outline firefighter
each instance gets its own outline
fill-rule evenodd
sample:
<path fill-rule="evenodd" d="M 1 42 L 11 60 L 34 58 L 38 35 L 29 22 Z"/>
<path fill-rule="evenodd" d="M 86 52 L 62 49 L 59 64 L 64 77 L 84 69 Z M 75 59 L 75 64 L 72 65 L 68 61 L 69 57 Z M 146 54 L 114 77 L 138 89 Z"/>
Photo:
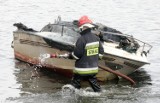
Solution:
<path fill-rule="evenodd" d="M 77 41 L 73 53 L 72 51 L 72 56 L 76 59 L 74 71 L 73 69 L 73 76 L 71 82 L 71 86 L 72 84 L 75 88 L 80 89 L 81 87 L 81 80 L 87 80 L 91 86 L 95 93 L 96 92 L 100 92 L 101 90 L 101 88 L 97 81 L 96 75 L 98 72 L 98 63 L 99 57 L 102 57 L 104 52 L 102 45 L 100 41 L 99 37 L 98 37 L 90 31 L 95 26 L 92 23 L 92 22 L 87 16 L 83 16 L 79 19 L 78 24 L 79 28 L 81 32 L 81 36 Z"/>

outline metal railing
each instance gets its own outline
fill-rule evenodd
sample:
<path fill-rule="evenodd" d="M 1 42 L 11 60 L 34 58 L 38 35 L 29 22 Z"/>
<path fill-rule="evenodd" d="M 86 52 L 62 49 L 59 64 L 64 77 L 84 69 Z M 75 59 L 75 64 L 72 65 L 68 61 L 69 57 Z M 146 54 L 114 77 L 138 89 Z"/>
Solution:
<path fill-rule="evenodd" d="M 138 43 L 142 43 L 142 52 L 144 52 L 145 51 L 147 54 L 148 52 L 149 53 L 153 46 L 148 43 L 142 41 L 136 38 L 135 39 L 132 35 L 124 34 L 116 33 L 110 32 L 102 31 L 100 32 L 105 33 L 113 35 L 122 36 L 130 38 L 134 38 L 132 39 L 138 42 Z M 147 52 L 144 50 L 145 48 L 145 47 L 149 47 L 147 51 Z M 140 44 L 140 46 L 141 46 L 141 45 Z"/>

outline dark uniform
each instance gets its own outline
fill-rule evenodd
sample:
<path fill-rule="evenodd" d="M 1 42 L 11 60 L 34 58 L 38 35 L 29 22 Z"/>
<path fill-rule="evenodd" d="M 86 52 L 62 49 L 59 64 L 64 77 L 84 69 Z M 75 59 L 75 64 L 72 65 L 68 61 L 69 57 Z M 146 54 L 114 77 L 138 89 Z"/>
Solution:
<path fill-rule="evenodd" d="M 98 64 L 99 56 L 103 56 L 102 55 L 104 52 L 102 45 L 99 39 L 96 35 L 91 33 L 91 29 L 89 28 L 81 32 L 81 37 L 77 40 L 76 45 L 76 46 L 73 53 L 72 54 L 73 57 L 76 58 L 74 73 L 71 84 L 76 88 L 80 89 L 81 87 L 80 83 L 82 79 L 83 79 L 88 81 L 95 92 L 100 92 L 101 90 L 100 86 L 97 82 L 96 74 L 98 73 Z"/>

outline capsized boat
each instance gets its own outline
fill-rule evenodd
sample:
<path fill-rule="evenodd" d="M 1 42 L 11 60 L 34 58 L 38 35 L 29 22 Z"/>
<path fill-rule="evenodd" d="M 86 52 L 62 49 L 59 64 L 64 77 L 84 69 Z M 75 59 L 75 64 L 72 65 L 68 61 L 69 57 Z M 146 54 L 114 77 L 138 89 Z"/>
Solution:
<path fill-rule="evenodd" d="M 21 23 L 17 23 L 13 24 L 18 28 L 17 30 L 13 32 L 13 39 L 12 46 L 14 50 L 14 52 L 15 58 L 25 62 L 50 69 L 57 73 L 61 74 L 65 76 L 70 77 L 72 76 L 72 71 L 74 68 L 75 59 L 59 58 L 46 58 L 48 59 L 41 58 L 43 54 L 50 54 L 54 53 L 59 54 L 63 54 L 74 51 L 73 50 L 76 42 L 80 35 L 77 23 L 78 23 L 77 20 L 71 21 L 72 22 L 66 21 L 62 21 L 60 17 L 58 17 L 58 19 L 54 21 L 56 22 L 52 24 L 50 24 L 50 23 L 46 25 L 39 31 L 37 31 L 33 29 L 28 27 Z M 150 44 L 146 43 L 135 38 L 133 36 L 124 34 L 117 30 L 106 26 L 100 23 L 96 23 L 95 26 L 92 31 L 95 35 L 99 36 L 100 39 L 104 48 L 104 54 L 103 59 L 99 61 L 99 65 L 124 75 L 128 75 L 132 73 L 139 68 L 145 65 L 145 64 L 149 64 L 149 61 L 147 60 L 147 56 L 152 47 Z M 111 80 L 117 78 L 118 76 L 103 69 L 99 69 L 99 71 L 97 75 L 98 80 L 101 81 Z"/>

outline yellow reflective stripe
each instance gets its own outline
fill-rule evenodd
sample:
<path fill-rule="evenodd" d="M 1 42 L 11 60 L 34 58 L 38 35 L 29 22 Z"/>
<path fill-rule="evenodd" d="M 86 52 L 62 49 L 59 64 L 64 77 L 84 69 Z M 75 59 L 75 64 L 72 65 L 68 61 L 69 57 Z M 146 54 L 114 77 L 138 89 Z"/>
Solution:
<path fill-rule="evenodd" d="M 98 73 L 98 67 L 95 67 L 91 68 L 76 68 L 72 71 L 75 73 L 80 74 L 89 74 Z"/>
<path fill-rule="evenodd" d="M 91 43 L 87 43 L 85 47 L 85 49 L 98 48 L 99 46 L 99 42 L 93 42 Z"/>
<path fill-rule="evenodd" d="M 86 46 L 85 49 L 88 49 L 95 48 L 99 47 L 99 44 L 94 45 Z"/>
<path fill-rule="evenodd" d="M 87 49 L 87 56 L 97 55 L 99 51 L 98 48 L 94 48 L 90 49 Z"/>
<path fill-rule="evenodd" d="M 77 70 L 73 69 L 75 70 L 72 72 L 79 74 L 89 74 L 98 73 L 98 69 L 96 70 L 83 71 L 79 70 L 81 71 Z"/>
<path fill-rule="evenodd" d="M 85 48 L 87 52 L 87 54 L 85 55 L 90 56 L 97 55 L 99 52 L 98 47 L 99 49 L 99 42 L 93 42 L 91 43 L 87 43 L 85 47 Z"/>

